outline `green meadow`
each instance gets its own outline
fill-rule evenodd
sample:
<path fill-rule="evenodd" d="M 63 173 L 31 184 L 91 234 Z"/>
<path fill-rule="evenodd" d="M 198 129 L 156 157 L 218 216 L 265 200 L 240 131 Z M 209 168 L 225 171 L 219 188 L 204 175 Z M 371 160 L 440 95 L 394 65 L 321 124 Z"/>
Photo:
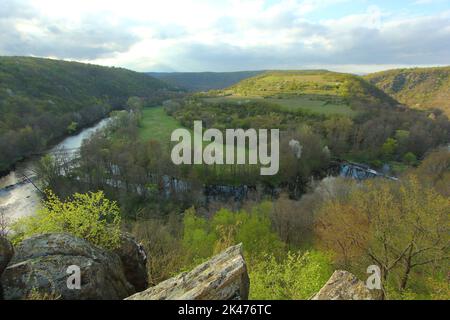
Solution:
<path fill-rule="evenodd" d="M 144 108 L 143 110 L 143 114 L 140 126 L 140 138 L 144 140 L 156 140 L 160 142 L 164 145 L 169 144 L 172 132 L 176 129 L 182 127 L 176 119 L 166 114 L 165 109 L 161 106 L 162 107 Z"/>

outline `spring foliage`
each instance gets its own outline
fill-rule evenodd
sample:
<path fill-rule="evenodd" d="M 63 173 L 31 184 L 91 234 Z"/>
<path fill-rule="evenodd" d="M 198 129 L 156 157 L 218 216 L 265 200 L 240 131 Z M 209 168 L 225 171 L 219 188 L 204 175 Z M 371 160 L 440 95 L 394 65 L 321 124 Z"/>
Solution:
<path fill-rule="evenodd" d="M 331 275 L 333 271 L 329 257 L 324 253 L 316 251 L 311 251 L 306 253 L 294 252 L 289 252 L 285 258 L 281 260 L 277 260 L 273 255 L 267 255 L 252 267 L 250 269 L 249 275 L 251 283 L 250 299 L 259 300 L 303 300 L 311 298 L 314 294 L 318 292 Z"/>
<path fill-rule="evenodd" d="M 44 203 L 42 208 L 33 216 L 22 218 L 13 225 L 13 229 L 16 234 L 14 242 L 19 242 L 26 238 L 37 234 L 52 233 L 69 233 L 73 235 L 84 239 L 94 244 L 104 248 L 111 249 L 115 248 L 119 245 L 120 235 L 120 227 L 121 219 L 118 205 L 114 202 L 107 199 L 101 191 L 95 193 L 91 192 L 86 194 L 75 193 L 72 198 L 66 201 L 61 201 L 53 192 L 47 191 L 47 199 Z"/>

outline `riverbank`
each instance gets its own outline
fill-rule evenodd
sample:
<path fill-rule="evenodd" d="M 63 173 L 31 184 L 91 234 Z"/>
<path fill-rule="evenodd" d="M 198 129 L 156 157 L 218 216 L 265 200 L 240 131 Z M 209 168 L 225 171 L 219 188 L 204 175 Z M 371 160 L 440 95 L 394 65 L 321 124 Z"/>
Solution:
<path fill-rule="evenodd" d="M 41 196 L 37 188 L 28 180 L 23 176 L 32 177 L 34 168 L 40 157 L 35 155 L 14 164 L 14 169 L 10 171 L 5 175 L 0 178 L 0 210 L 11 220 L 15 220 L 18 218 L 32 214 L 39 206 Z M 53 153 L 60 149 L 64 149 L 73 151 L 79 149 L 83 141 L 91 136 L 95 132 L 108 124 L 111 118 L 108 117 L 96 122 L 94 126 L 84 128 L 80 130 L 74 135 L 67 136 L 58 143 L 48 148 L 41 155 Z"/>
<path fill-rule="evenodd" d="M 43 149 L 42 151 L 33 153 L 23 156 L 19 159 L 18 159 L 13 163 L 6 169 L 0 171 L 0 179 L 6 177 L 11 171 L 15 171 L 19 165 L 25 162 L 30 161 L 47 153 L 68 138 L 76 136 L 85 130 L 90 128 L 94 126 L 103 120 L 109 118 L 112 111 L 111 111 L 101 117 L 94 120 L 88 123 L 84 126 L 77 128 L 74 132 L 70 134 L 68 133 L 64 135 L 52 138 Z M 114 111 L 121 110 L 119 109 L 113 110 Z"/>

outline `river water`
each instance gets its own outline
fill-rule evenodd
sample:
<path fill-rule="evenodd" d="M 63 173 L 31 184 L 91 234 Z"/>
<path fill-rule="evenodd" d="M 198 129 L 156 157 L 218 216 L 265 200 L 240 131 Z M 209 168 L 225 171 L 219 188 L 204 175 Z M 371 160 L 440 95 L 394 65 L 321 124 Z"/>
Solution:
<path fill-rule="evenodd" d="M 3 213 L 9 222 L 16 220 L 21 217 L 33 214 L 40 205 L 40 193 L 30 181 L 25 178 L 25 175 L 33 180 L 34 174 L 34 169 L 40 158 L 33 158 L 17 164 L 16 169 L 0 179 L 0 213 Z M 84 140 L 93 135 L 96 131 L 105 127 L 111 121 L 111 117 L 102 120 L 95 125 L 82 131 L 75 135 L 68 137 L 47 151 L 47 154 L 52 154 L 63 151 L 70 157 L 75 157 Z"/>

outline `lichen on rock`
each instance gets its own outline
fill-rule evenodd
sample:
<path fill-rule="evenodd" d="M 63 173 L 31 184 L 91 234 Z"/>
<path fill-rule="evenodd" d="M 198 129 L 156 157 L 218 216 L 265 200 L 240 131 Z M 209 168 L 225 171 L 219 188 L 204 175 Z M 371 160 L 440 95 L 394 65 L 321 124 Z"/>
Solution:
<path fill-rule="evenodd" d="M 249 288 L 250 284 L 245 261 L 242 254 L 242 245 L 237 245 L 228 249 L 212 258 L 189 272 L 178 275 L 144 291 L 127 298 L 127 300 L 228 300 L 237 299 L 244 300 L 248 299 Z"/>

